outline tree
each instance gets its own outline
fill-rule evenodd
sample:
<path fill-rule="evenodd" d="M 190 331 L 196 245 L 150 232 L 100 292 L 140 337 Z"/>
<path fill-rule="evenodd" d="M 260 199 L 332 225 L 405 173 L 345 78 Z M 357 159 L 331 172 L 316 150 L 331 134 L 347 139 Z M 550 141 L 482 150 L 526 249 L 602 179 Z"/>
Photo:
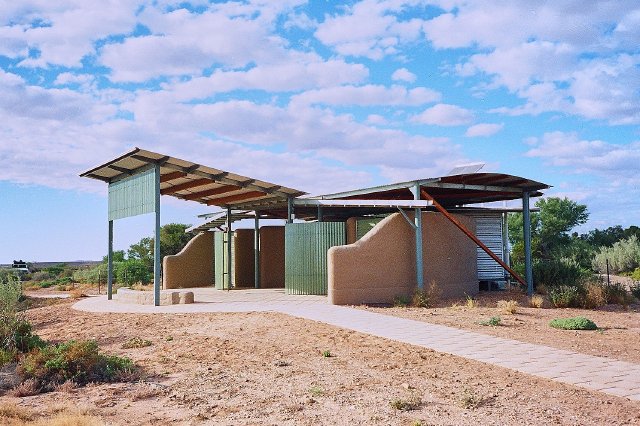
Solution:
<path fill-rule="evenodd" d="M 184 247 L 192 238 L 194 234 L 185 232 L 191 225 L 172 223 L 163 226 L 160 230 L 160 253 L 161 259 L 168 255 L 178 254 Z M 154 255 L 154 238 L 150 237 L 144 237 L 137 243 L 131 245 L 127 253 L 129 259 L 137 259 L 141 261 L 151 270 L 153 269 Z"/>
<path fill-rule="evenodd" d="M 575 246 L 574 241 L 580 239 L 575 235 L 568 234 L 574 227 L 586 223 L 589 216 L 586 205 L 579 204 L 567 198 L 550 197 L 545 199 L 541 199 L 536 202 L 535 206 L 539 208 L 539 212 L 531 212 L 531 221 L 532 251 L 534 257 L 543 258 L 570 256 L 574 253 L 582 259 L 591 257 L 585 253 L 585 246 Z M 514 263 L 524 262 L 523 219 L 521 212 L 509 216 L 508 224 L 509 230 L 509 238 L 513 248 L 512 257 Z"/>

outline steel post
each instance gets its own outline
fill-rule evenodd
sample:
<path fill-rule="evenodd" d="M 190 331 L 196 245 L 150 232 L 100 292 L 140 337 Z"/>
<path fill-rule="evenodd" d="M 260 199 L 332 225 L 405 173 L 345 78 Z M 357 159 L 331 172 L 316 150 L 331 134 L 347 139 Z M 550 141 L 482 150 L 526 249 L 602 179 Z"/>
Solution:
<path fill-rule="evenodd" d="M 260 244 L 259 221 L 259 217 L 258 212 L 254 212 L 255 215 L 254 232 L 254 280 L 255 288 L 260 288 Z"/>
<path fill-rule="evenodd" d="M 154 305 L 159 307 L 160 303 L 161 273 L 161 267 L 160 238 L 160 166 L 155 164 L 155 198 L 154 202 L 155 218 L 154 249 Z"/>
<path fill-rule="evenodd" d="M 227 207 L 227 248 L 227 256 L 226 260 L 227 266 L 227 290 L 230 290 L 232 282 L 233 271 L 232 270 L 233 265 L 232 264 L 232 218 L 231 220 L 232 212 L 231 207 Z M 224 289 L 224 278 L 223 280 L 223 291 Z"/>
<path fill-rule="evenodd" d="M 108 300 L 112 300 L 113 278 L 113 220 L 108 220 L 108 244 L 107 267 L 108 268 L 107 275 L 107 292 Z"/>
<path fill-rule="evenodd" d="M 416 281 L 418 289 L 423 291 L 424 287 L 423 254 L 422 227 L 422 211 L 420 208 L 416 208 L 414 213 L 415 215 L 414 219 L 415 227 L 415 241 L 416 263 Z M 421 200 L 420 184 L 416 183 L 412 191 L 415 200 Z"/>
<path fill-rule="evenodd" d="M 294 200 L 292 197 L 288 197 L 287 200 L 287 223 L 293 223 L 294 207 Z"/>
<path fill-rule="evenodd" d="M 530 297 L 533 293 L 532 261 L 531 256 L 531 231 L 530 208 L 530 196 L 529 192 L 524 192 L 522 200 L 523 218 L 523 228 L 525 259 L 525 278 L 527 285 L 527 293 Z"/>

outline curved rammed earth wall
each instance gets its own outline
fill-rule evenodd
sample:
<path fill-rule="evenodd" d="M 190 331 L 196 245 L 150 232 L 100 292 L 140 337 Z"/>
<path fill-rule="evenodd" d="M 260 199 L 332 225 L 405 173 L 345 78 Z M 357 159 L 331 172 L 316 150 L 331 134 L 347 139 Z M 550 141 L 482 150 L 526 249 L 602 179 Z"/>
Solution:
<path fill-rule="evenodd" d="M 173 255 L 165 256 L 163 260 L 163 289 L 169 289 L 212 286 L 214 278 L 214 245 L 212 232 L 202 232 L 189 241 L 180 253 Z"/>
<path fill-rule="evenodd" d="M 416 289 L 415 258 L 415 234 L 413 229 L 400 214 L 396 213 L 384 219 L 360 240 L 352 244 L 333 247 L 328 251 L 328 293 L 329 303 L 335 304 L 392 303 L 396 296 L 410 297 Z M 441 214 L 426 212 L 423 216 L 423 267 L 425 287 L 433 283 L 440 289 L 442 297 L 463 297 L 467 295 L 474 296 L 478 291 L 476 249 L 475 244 L 445 218 Z M 462 215 L 454 216 L 475 233 L 475 223 L 473 219 Z"/>

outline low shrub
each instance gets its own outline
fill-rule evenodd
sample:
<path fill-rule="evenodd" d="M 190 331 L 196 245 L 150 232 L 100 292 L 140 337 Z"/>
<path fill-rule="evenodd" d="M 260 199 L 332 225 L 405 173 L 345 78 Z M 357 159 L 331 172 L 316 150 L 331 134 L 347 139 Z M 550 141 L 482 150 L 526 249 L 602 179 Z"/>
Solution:
<path fill-rule="evenodd" d="M 465 306 L 468 308 L 472 309 L 477 307 L 478 305 L 478 301 L 475 299 L 467 295 L 466 298 Z"/>
<path fill-rule="evenodd" d="M 124 349 L 129 349 L 147 347 L 152 345 L 152 342 L 138 337 L 134 337 L 125 342 L 121 347 Z"/>
<path fill-rule="evenodd" d="M 550 322 L 550 326 L 554 328 L 560 329 L 571 330 L 597 330 L 597 325 L 592 321 L 584 317 L 575 317 L 571 318 L 563 318 L 555 319 Z"/>
<path fill-rule="evenodd" d="M 562 308 L 573 307 L 580 307 L 582 304 L 582 300 L 581 289 L 577 286 L 559 286 L 550 290 L 549 295 L 550 300 L 554 307 Z"/>
<path fill-rule="evenodd" d="M 626 306 L 633 302 L 631 295 L 623 284 L 615 282 L 615 283 L 606 284 L 602 286 L 604 292 L 604 296 L 607 303 L 612 304 L 617 304 L 621 305 Z"/>
<path fill-rule="evenodd" d="M 394 399 L 390 401 L 390 406 L 394 409 L 401 411 L 408 411 L 415 410 L 419 409 L 423 402 L 417 396 L 413 396 L 408 399 Z"/>
<path fill-rule="evenodd" d="M 591 282 L 586 285 L 585 290 L 585 296 L 582 304 L 584 308 L 590 309 L 594 309 L 604 305 L 607 303 L 607 299 L 606 295 L 605 290 L 602 285 L 598 283 Z"/>
<path fill-rule="evenodd" d="M 637 299 L 640 300 L 640 283 L 638 283 L 631 286 L 630 289 L 631 294 Z"/>
<path fill-rule="evenodd" d="M 514 300 L 504 301 L 506 300 L 501 300 L 497 302 L 497 307 L 502 310 L 505 314 L 514 314 L 516 313 L 519 306 L 518 302 Z"/>
<path fill-rule="evenodd" d="M 394 297 L 393 304 L 394 307 L 406 307 L 410 304 L 411 300 L 407 296 L 401 295 L 399 295 Z"/>
<path fill-rule="evenodd" d="M 499 316 L 495 316 L 486 321 L 480 322 L 480 325 L 487 326 L 493 326 L 493 327 L 502 325 L 501 324 L 501 319 Z"/>
<path fill-rule="evenodd" d="M 72 381 L 78 385 L 82 385 L 92 382 L 110 382 L 133 376 L 135 372 L 133 362 L 128 358 L 101 354 L 96 341 L 92 340 L 84 341 L 72 341 L 66 342 L 54 345 L 49 345 L 33 350 L 24 357 L 18 367 L 18 372 L 23 380 L 34 379 L 38 384 L 40 389 L 47 391 L 54 390 L 58 386 L 67 381 Z"/>
<path fill-rule="evenodd" d="M 560 286 L 580 286 L 584 279 L 589 276 L 589 272 L 581 268 L 578 263 L 573 260 L 561 258 L 562 259 L 540 260 L 534 261 L 532 265 L 533 279 L 536 286 L 542 285 L 550 289 Z"/>
<path fill-rule="evenodd" d="M 529 300 L 529 306 L 533 308 L 542 308 L 544 304 L 544 298 L 540 295 L 532 295 L 530 299 Z"/>
<path fill-rule="evenodd" d="M 638 267 L 631 273 L 630 277 L 635 281 L 640 281 L 640 267 Z"/>

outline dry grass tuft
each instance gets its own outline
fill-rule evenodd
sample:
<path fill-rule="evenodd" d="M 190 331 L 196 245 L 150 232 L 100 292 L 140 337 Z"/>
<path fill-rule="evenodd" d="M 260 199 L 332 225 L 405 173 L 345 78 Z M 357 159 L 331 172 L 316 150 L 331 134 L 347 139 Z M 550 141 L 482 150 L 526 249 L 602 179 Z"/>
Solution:
<path fill-rule="evenodd" d="M 469 296 L 466 297 L 465 305 L 466 307 L 471 309 L 475 308 L 479 306 L 477 300 Z"/>
<path fill-rule="evenodd" d="M 33 419 L 33 413 L 26 408 L 18 405 L 14 403 L 5 402 L 5 403 L 0 404 L 0 424 L 12 424 L 18 422 L 18 421 L 23 422 L 28 421 Z"/>
<path fill-rule="evenodd" d="M 130 394 L 130 398 L 132 401 L 136 401 L 150 399 L 161 395 L 164 393 L 161 388 L 152 386 L 148 384 L 141 384 L 134 389 Z"/>
<path fill-rule="evenodd" d="M 513 314 L 517 313 L 517 308 L 519 307 L 519 303 L 517 301 L 513 300 L 505 301 L 506 300 L 501 300 L 497 302 L 497 307 L 502 310 L 505 314 Z"/>
<path fill-rule="evenodd" d="M 75 382 L 71 380 L 68 380 L 58 385 L 54 388 L 54 391 L 58 392 L 67 393 L 71 393 L 78 386 Z"/>
<path fill-rule="evenodd" d="M 588 283 L 586 286 L 586 292 L 584 302 L 584 307 L 588 309 L 594 309 L 603 306 L 607 304 L 607 299 L 606 295 L 605 290 L 602 285 L 597 284 L 593 283 Z"/>
<path fill-rule="evenodd" d="M 33 396 L 41 393 L 41 390 L 36 379 L 27 379 L 9 391 L 8 394 L 16 397 L 20 397 Z"/>
<path fill-rule="evenodd" d="M 544 303 L 544 298 L 540 295 L 533 295 L 529 300 L 529 306 L 533 308 L 542 308 Z"/>
<path fill-rule="evenodd" d="M 87 296 L 82 290 L 78 289 L 74 289 L 69 292 L 69 297 L 72 299 L 77 299 L 85 297 L 87 297 Z"/>
<path fill-rule="evenodd" d="M 123 349 L 127 349 L 140 348 L 147 347 L 152 345 L 152 342 L 138 337 L 133 337 L 126 342 L 121 346 Z"/>

